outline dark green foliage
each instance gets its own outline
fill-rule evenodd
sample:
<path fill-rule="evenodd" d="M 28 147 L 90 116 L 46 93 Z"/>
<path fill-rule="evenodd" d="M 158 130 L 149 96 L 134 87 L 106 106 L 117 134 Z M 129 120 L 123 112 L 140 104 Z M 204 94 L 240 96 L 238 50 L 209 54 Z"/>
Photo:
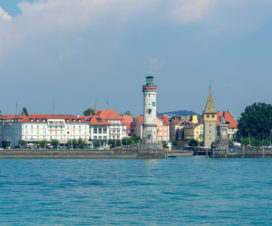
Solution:
<path fill-rule="evenodd" d="M 133 143 L 140 143 L 141 142 L 141 138 L 138 136 L 136 137 L 131 138 L 133 139 Z"/>
<path fill-rule="evenodd" d="M 202 141 L 198 144 L 201 146 L 204 146 L 204 141 Z"/>
<path fill-rule="evenodd" d="M 132 115 L 131 111 L 127 110 L 128 111 L 124 112 L 124 115 Z"/>
<path fill-rule="evenodd" d="M 46 148 L 48 142 L 45 140 L 41 141 L 38 142 L 38 143 L 40 147 L 45 148 Z"/>
<path fill-rule="evenodd" d="M 86 109 L 83 113 L 83 115 L 87 116 L 94 115 L 94 110 L 91 108 Z"/>
<path fill-rule="evenodd" d="M 163 148 L 167 148 L 167 144 L 169 144 L 165 141 L 163 141 Z"/>
<path fill-rule="evenodd" d="M 82 149 L 86 148 L 87 144 L 86 141 L 80 138 L 77 140 L 78 139 L 69 140 L 66 144 L 67 147 L 75 149 Z"/>
<path fill-rule="evenodd" d="M 133 140 L 132 138 L 123 138 L 122 140 L 122 144 L 125 145 L 129 145 L 135 142 Z"/>
<path fill-rule="evenodd" d="M 97 148 L 100 147 L 100 142 L 98 141 L 94 141 L 93 144 L 93 146 Z"/>
<path fill-rule="evenodd" d="M 249 146 L 258 147 L 265 146 L 269 146 L 270 144 L 270 139 L 267 138 L 267 139 L 260 140 L 254 137 L 248 137 L 246 138 L 242 138 L 242 142 L 241 140 L 242 145 Z"/>
<path fill-rule="evenodd" d="M 259 140 L 266 139 L 270 137 L 270 135 L 272 127 L 272 106 L 271 104 L 261 103 L 255 103 L 252 105 L 248 106 L 242 114 L 238 122 L 239 133 L 241 137 L 253 137 Z"/>
<path fill-rule="evenodd" d="M 22 111 L 22 115 L 24 115 L 28 116 L 28 111 L 26 107 L 23 107 Z"/>
<path fill-rule="evenodd" d="M 54 139 L 50 142 L 54 149 L 56 149 L 58 146 L 59 145 L 59 141 L 55 139 Z"/>
<path fill-rule="evenodd" d="M 18 143 L 21 147 L 26 148 L 27 144 L 27 141 L 23 140 L 19 140 Z"/>
<path fill-rule="evenodd" d="M 178 142 L 177 141 L 173 141 L 172 143 L 173 147 L 177 147 L 178 146 Z"/>
<path fill-rule="evenodd" d="M 190 146 L 194 147 L 198 146 L 199 142 L 198 141 L 194 139 L 189 139 L 191 140 L 188 140 L 187 144 Z"/>
<path fill-rule="evenodd" d="M 108 141 L 108 145 L 110 145 L 110 147 L 116 147 L 121 146 L 121 141 L 119 140 L 115 140 L 109 139 Z"/>

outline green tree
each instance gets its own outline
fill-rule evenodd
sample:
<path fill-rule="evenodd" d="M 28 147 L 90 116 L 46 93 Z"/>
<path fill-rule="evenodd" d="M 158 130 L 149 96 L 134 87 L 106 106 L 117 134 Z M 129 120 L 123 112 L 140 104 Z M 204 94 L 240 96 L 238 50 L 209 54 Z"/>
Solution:
<path fill-rule="evenodd" d="M 173 141 L 172 143 L 173 147 L 177 147 L 178 146 L 178 142 L 177 141 Z"/>
<path fill-rule="evenodd" d="M 271 104 L 261 103 L 254 103 L 253 105 L 247 106 L 245 110 L 241 115 L 240 120 L 239 118 L 238 123 L 239 133 L 241 137 L 253 137 L 259 140 L 265 139 L 270 137 L 272 126 L 272 106 Z"/>
<path fill-rule="evenodd" d="M 28 116 L 28 111 L 26 107 L 23 107 L 22 111 L 22 115 L 24 115 Z"/>
<path fill-rule="evenodd" d="M 48 142 L 45 140 L 41 140 L 43 141 L 39 141 L 38 143 L 40 147 L 45 148 L 46 148 Z"/>
<path fill-rule="evenodd" d="M 194 139 L 189 139 L 191 140 L 188 140 L 187 144 L 190 146 L 194 147 L 198 146 L 199 142 L 198 141 Z"/>
<path fill-rule="evenodd" d="M 136 137 L 131 138 L 133 139 L 133 143 L 140 143 L 141 142 L 141 138 L 138 136 Z"/>
<path fill-rule="evenodd" d="M 18 143 L 21 147 L 26 148 L 27 144 L 27 141 L 23 140 L 19 140 Z"/>
<path fill-rule="evenodd" d="M 83 115 L 87 116 L 94 115 L 94 110 L 91 108 L 86 109 L 83 113 Z"/>
<path fill-rule="evenodd" d="M 128 111 L 124 112 L 124 115 L 132 115 L 131 111 L 127 110 Z"/>
<path fill-rule="evenodd" d="M 55 139 L 54 138 L 51 142 L 51 144 L 55 150 L 58 146 L 59 144 L 59 141 Z"/>
<path fill-rule="evenodd" d="M 121 146 L 121 140 L 117 140 L 109 139 L 108 141 L 108 145 L 110 145 L 112 147 L 116 147 Z"/>
<path fill-rule="evenodd" d="M 77 142 L 77 147 L 81 149 L 84 149 L 86 147 L 86 143 L 85 140 L 84 140 L 81 138 L 79 138 Z"/>
<path fill-rule="evenodd" d="M 122 144 L 125 145 L 129 145 L 135 142 L 134 141 L 132 138 L 123 138 L 122 140 Z"/>
<path fill-rule="evenodd" d="M 98 141 L 94 141 L 93 144 L 93 146 L 97 148 L 100 147 L 100 142 Z"/>
<path fill-rule="evenodd" d="M 167 148 L 167 144 L 169 144 L 165 141 L 163 141 L 163 148 Z"/>

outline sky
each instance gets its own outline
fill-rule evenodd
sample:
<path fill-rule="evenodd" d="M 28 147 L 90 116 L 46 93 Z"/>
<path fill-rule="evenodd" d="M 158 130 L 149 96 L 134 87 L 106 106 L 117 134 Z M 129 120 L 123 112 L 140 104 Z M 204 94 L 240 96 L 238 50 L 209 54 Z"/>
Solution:
<path fill-rule="evenodd" d="M 208 95 L 210 80 L 212 81 L 212 90 L 216 109 L 220 111 L 229 110 L 238 118 L 247 105 L 257 102 L 271 103 L 272 91 L 271 87 L 272 79 L 272 25 L 272 0 L 119 0 L 0 0 L 0 63 L 1 95 L 0 108 L 3 114 L 12 114 L 19 113 L 23 107 L 27 107 L 29 113 L 80 114 L 86 109 L 95 105 L 100 109 L 113 109 L 120 113 L 130 110 L 134 116 L 142 114 L 143 108 L 142 86 L 147 75 L 153 75 L 158 86 L 157 111 L 162 112 L 180 110 L 190 110 L 200 113 L 204 110 Z"/>

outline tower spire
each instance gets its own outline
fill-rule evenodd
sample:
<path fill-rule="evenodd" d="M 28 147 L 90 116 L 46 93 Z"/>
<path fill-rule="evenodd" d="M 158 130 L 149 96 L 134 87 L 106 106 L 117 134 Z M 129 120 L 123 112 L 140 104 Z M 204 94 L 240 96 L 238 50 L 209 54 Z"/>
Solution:
<path fill-rule="evenodd" d="M 205 113 L 216 113 L 216 111 L 214 105 L 213 99 L 212 97 L 211 84 L 211 80 L 210 83 L 209 94 L 206 105 L 204 112 Z"/>

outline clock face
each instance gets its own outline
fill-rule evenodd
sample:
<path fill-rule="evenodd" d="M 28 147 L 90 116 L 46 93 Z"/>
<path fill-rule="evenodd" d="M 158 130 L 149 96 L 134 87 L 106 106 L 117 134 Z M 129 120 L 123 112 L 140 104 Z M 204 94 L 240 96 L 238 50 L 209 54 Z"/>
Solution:
<path fill-rule="evenodd" d="M 156 103 L 154 102 L 152 102 L 152 106 L 155 107 L 156 105 Z"/>

